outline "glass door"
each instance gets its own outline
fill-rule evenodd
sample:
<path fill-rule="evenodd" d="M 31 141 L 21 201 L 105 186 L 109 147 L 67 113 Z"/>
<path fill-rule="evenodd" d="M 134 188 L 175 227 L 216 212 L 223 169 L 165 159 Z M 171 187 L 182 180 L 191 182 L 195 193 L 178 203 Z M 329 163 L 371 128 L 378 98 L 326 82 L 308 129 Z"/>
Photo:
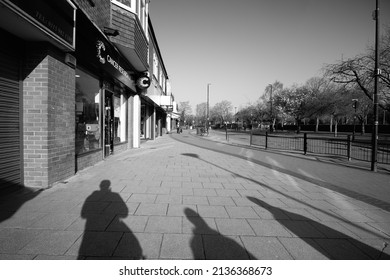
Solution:
<path fill-rule="evenodd" d="M 105 130 L 104 128 L 105 134 L 105 143 L 104 156 L 106 157 L 112 154 L 113 153 L 114 133 L 114 120 L 113 99 L 113 94 L 109 92 L 106 89 L 105 94 L 105 123 L 104 121 Z"/>

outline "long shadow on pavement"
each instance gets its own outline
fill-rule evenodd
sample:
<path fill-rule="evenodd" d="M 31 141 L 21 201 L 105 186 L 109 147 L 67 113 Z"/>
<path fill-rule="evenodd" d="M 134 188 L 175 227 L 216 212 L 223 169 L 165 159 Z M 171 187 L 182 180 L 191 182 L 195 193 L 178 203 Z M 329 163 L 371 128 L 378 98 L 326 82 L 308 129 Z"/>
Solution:
<path fill-rule="evenodd" d="M 195 227 L 193 230 L 193 236 L 190 245 L 193 253 L 194 259 L 199 259 L 199 256 L 204 248 L 205 259 L 210 260 L 241 260 L 256 259 L 253 255 L 246 251 L 246 249 L 238 243 L 238 241 L 220 234 L 220 233 L 210 228 L 202 217 L 198 216 L 196 212 L 189 208 L 186 208 L 184 212 L 185 212 L 187 218 Z M 198 238 L 201 236 L 202 237 L 202 241 Z M 203 248 L 201 247 L 203 242 Z"/>
<path fill-rule="evenodd" d="M 39 189 L 31 188 L 20 185 L 13 185 L 12 188 L 17 191 L 9 191 L 0 194 L 0 224 L 15 215 L 22 206 L 27 202 L 31 200 L 40 195 L 43 189 Z M 6 180 L 0 179 L 0 188 L 11 185 L 11 183 Z M 10 186 L 7 190 L 11 190 Z"/>
<path fill-rule="evenodd" d="M 204 149 L 209 150 L 227 155 L 232 156 L 249 161 L 264 167 L 298 178 L 317 185 L 327 189 L 332 190 L 361 201 L 370 204 L 387 211 L 390 211 L 390 203 L 373 197 L 356 192 L 352 190 L 341 187 L 324 181 L 309 177 L 303 174 L 298 173 L 288 169 L 284 168 L 271 164 L 242 155 L 240 155 L 222 148 L 214 145 L 213 141 L 209 140 L 203 140 L 208 142 L 210 145 L 206 147 L 197 143 L 192 142 L 190 138 L 185 140 L 181 137 L 170 135 L 172 139 L 190 145 Z M 233 145 L 224 144 L 235 148 L 237 147 Z M 209 146 L 213 144 L 213 147 Z"/>
<path fill-rule="evenodd" d="M 333 229 L 318 222 L 302 216 L 268 204 L 260 199 L 252 197 L 246 197 L 251 201 L 257 205 L 269 211 L 276 218 L 282 209 L 292 220 L 278 220 L 278 222 L 303 241 L 318 252 L 329 259 L 350 260 L 355 260 L 359 259 L 364 260 L 374 259 L 389 260 L 390 256 L 384 252 L 376 249 L 339 231 Z M 299 258 L 299 256 L 295 256 L 294 257 Z"/>
<path fill-rule="evenodd" d="M 81 217 L 86 220 L 85 227 L 78 255 L 78 259 L 143 259 L 143 251 L 138 240 L 127 225 L 121 220 L 128 216 L 129 211 L 125 203 L 119 194 L 111 191 L 110 187 L 111 183 L 108 179 L 100 182 L 100 190 L 95 191 L 86 198 L 81 211 Z M 99 203 L 107 201 L 115 201 L 115 217 L 109 222 L 103 220 L 107 217 L 95 212 L 100 207 Z M 112 231 L 105 231 L 109 224 Z"/>
<path fill-rule="evenodd" d="M 313 205 L 309 204 L 304 201 L 298 199 L 280 191 L 273 188 L 263 183 L 231 171 L 206 160 L 200 158 L 199 155 L 192 153 L 183 153 L 182 155 L 198 159 L 202 161 L 232 174 L 238 178 L 243 178 L 265 188 L 285 197 L 306 206 L 309 208 L 316 210 L 328 216 L 341 221 L 342 222 L 349 224 L 354 227 L 358 229 L 363 231 L 368 232 L 372 235 L 374 235 L 379 238 L 383 238 L 383 236 L 377 233 L 372 231 L 368 231 L 367 229 L 356 224 L 346 219 L 326 211 Z M 277 211 L 275 211 L 275 216 L 277 213 Z M 292 213 L 291 213 L 293 215 L 297 215 Z M 305 219 L 307 219 L 306 216 Z"/>

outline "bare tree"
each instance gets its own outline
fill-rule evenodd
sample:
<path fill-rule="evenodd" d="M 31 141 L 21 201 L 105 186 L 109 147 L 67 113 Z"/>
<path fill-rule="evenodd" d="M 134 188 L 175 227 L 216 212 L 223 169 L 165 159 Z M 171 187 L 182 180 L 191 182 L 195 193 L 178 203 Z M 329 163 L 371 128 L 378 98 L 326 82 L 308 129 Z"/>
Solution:
<path fill-rule="evenodd" d="M 305 107 L 308 95 L 307 89 L 304 87 L 293 86 L 292 88 L 287 88 L 285 89 L 274 97 L 275 105 L 280 107 L 284 112 L 292 116 L 296 121 L 298 127 L 297 132 L 298 134 L 300 131 L 300 126 L 302 118 L 304 117 L 306 112 Z"/>
<path fill-rule="evenodd" d="M 217 103 L 211 108 L 210 112 L 211 118 L 215 120 L 219 120 L 222 124 L 232 118 L 232 114 L 233 106 L 231 102 L 229 101 L 224 100 L 222 101 Z"/>
<path fill-rule="evenodd" d="M 178 108 L 178 112 L 180 113 L 181 119 L 184 122 L 188 122 L 192 115 L 192 108 L 188 100 L 184 102 L 180 102 Z"/>
<path fill-rule="evenodd" d="M 345 85 L 346 89 L 356 89 L 357 86 L 365 96 L 371 100 L 373 99 L 374 81 L 374 73 L 375 57 L 373 48 L 370 48 L 366 53 L 344 61 L 334 64 L 327 65 L 325 68 L 325 73 L 333 82 Z M 379 98 L 380 102 L 379 105 L 383 108 L 390 109 L 390 28 L 388 28 L 381 40 L 380 65 L 381 73 L 379 77 Z"/>
<path fill-rule="evenodd" d="M 263 96 L 261 98 L 262 102 L 267 105 L 268 116 L 272 126 L 272 131 L 276 130 L 275 129 L 275 124 L 278 116 L 280 112 L 278 109 L 280 109 L 275 103 L 274 101 L 276 96 L 280 95 L 283 90 L 283 83 L 279 82 L 280 81 L 276 81 L 272 84 L 269 84 L 265 89 Z"/>

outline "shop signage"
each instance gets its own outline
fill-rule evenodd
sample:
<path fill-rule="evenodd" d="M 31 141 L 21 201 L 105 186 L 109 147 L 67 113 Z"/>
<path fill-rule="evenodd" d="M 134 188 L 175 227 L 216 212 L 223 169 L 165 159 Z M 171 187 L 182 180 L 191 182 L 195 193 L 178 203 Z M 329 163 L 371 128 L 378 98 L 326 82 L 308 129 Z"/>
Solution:
<path fill-rule="evenodd" d="M 79 8 L 77 14 L 76 29 L 77 27 L 76 40 L 76 56 L 78 65 L 85 67 L 97 75 L 105 79 L 111 77 L 121 82 L 133 91 L 136 92 L 135 80 L 129 72 L 130 67 L 110 41 L 104 35 Z"/>
<path fill-rule="evenodd" d="M 118 65 L 120 64 L 106 52 L 106 47 L 104 43 L 100 40 L 98 40 L 96 45 L 97 51 L 97 57 L 98 59 L 101 64 L 105 64 L 107 63 L 117 70 L 118 71 L 125 77 L 128 79 L 130 79 L 130 77 L 128 73 L 124 70 L 122 66 Z"/>
<path fill-rule="evenodd" d="M 50 0 L 7 0 L 12 3 L 25 13 L 27 14 L 47 30 L 53 33 L 69 44 L 74 47 L 75 13 L 75 7 L 66 0 L 58 0 L 54 1 Z"/>

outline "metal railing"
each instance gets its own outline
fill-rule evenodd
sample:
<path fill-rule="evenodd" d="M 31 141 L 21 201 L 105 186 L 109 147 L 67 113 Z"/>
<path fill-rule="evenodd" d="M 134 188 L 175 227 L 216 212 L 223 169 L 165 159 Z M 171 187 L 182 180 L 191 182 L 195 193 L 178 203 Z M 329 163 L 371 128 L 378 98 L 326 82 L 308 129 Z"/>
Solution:
<path fill-rule="evenodd" d="M 251 134 L 250 141 L 250 145 L 263 147 L 266 149 L 273 149 L 286 150 L 301 151 L 305 154 L 309 153 L 316 154 L 321 154 L 341 156 L 350 159 L 365 161 L 371 161 L 371 153 L 372 151 L 371 142 L 359 140 L 353 140 L 349 134 L 346 139 L 339 138 L 312 136 L 306 133 L 302 135 L 289 136 L 283 135 L 270 134 L 267 132 L 264 134 Z M 383 143 L 379 142 L 377 158 L 378 163 L 390 164 L 390 143 Z"/>

